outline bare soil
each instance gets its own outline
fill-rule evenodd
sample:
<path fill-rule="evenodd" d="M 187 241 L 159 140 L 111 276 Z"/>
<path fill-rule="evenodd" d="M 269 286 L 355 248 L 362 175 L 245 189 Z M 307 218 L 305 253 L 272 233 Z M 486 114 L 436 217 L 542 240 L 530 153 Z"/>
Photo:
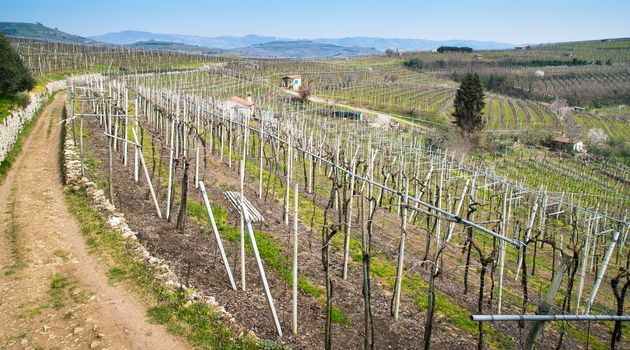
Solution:
<path fill-rule="evenodd" d="M 177 233 L 175 225 L 179 202 L 175 202 L 171 222 L 158 219 L 144 181 L 134 183 L 132 166 L 122 166 L 121 154 L 117 152 L 114 168 L 115 205 L 123 210 L 131 227 L 139 233 L 140 240 L 156 255 L 169 261 L 181 279 L 215 297 L 242 324 L 262 337 L 276 340 L 299 349 L 321 348 L 323 344 L 324 312 L 322 301 L 300 293 L 299 335 L 290 335 L 290 287 L 265 263 L 266 271 L 285 335 L 280 340 L 276 335 L 253 258 L 247 257 L 247 291 L 231 290 L 213 238 L 208 235 L 209 228 L 190 219 L 184 234 Z M 411 299 L 416 295 L 403 295 L 400 317 L 397 322 L 389 315 L 391 290 L 378 284 L 378 279 L 373 279 L 372 307 L 374 320 L 376 348 L 416 348 L 421 345 L 424 328 L 424 314 Z M 332 269 L 334 276 L 334 303 L 348 318 L 350 326 L 334 325 L 333 344 L 335 348 L 361 348 L 363 339 L 363 309 L 361 275 L 361 267 L 352 263 L 347 281 L 340 278 L 341 251 L 333 250 Z M 444 262 L 444 274 L 436 282 L 439 290 L 446 293 L 459 305 L 469 310 L 476 310 L 478 281 L 478 268 L 471 266 L 468 294 L 463 295 L 462 270 L 463 255 L 455 247 Z M 211 203 L 229 209 L 229 223 L 238 228 L 238 214 L 221 193 L 227 190 L 238 191 L 238 175 L 235 166 L 231 168 L 215 154 L 206 156 L 207 172 L 204 177 Z M 267 201 L 258 199 L 256 179 L 247 179 L 244 194 L 265 217 L 265 222 L 256 224 L 255 228 L 272 235 L 287 257 L 291 256 L 289 229 L 282 220 L 282 204 L 269 197 Z M 304 223 L 300 225 L 300 273 L 319 286 L 325 285 L 321 261 L 321 240 L 318 229 L 313 231 Z M 400 220 L 394 212 L 381 209 L 373 244 L 382 253 L 395 261 L 400 230 Z M 443 315 L 436 314 L 432 346 L 439 348 L 458 346 L 468 348 L 476 344 L 474 337 L 451 324 Z M 415 227 L 409 230 L 407 250 L 413 252 L 404 261 L 408 272 L 426 276 L 420 253 L 424 251 L 426 232 Z M 106 164 L 107 144 L 100 130 L 92 124 L 88 150 L 99 163 Z M 522 338 L 528 329 L 519 328 L 515 323 L 498 323 L 491 326 L 512 339 Z M 239 280 L 238 247 L 234 243 L 224 240 L 227 252 L 237 285 Z M 548 326 L 542 339 L 545 344 L 556 344 L 559 332 Z M 154 179 L 163 213 L 166 200 L 166 186 L 157 181 L 157 173 Z M 194 164 L 190 167 L 189 198 L 197 202 L 202 200 L 192 183 Z M 504 299 L 504 310 L 520 311 L 517 302 Z M 562 348 L 582 348 L 579 343 L 567 336 Z M 102 169 L 89 175 L 106 184 L 106 174 Z M 518 282 L 506 279 L 504 287 L 519 291 Z M 600 335 L 607 332 L 604 326 L 593 324 L 591 330 Z M 168 163 L 168 151 L 161 153 L 162 164 Z M 316 203 L 321 207 L 325 206 L 326 198 L 319 198 Z M 532 297 L 540 299 L 540 291 L 530 291 Z M 182 179 L 180 164 L 175 179 Z M 158 150 L 161 143 L 155 138 L 155 145 Z M 486 304 L 485 311 L 492 310 L 492 305 Z M 490 282 L 488 277 L 486 289 L 488 295 Z M 174 187 L 180 189 L 181 183 L 177 182 Z"/>
<path fill-rule="evenodd" d="M 121 153 L 115 153 L 114 170 L 115 205 L 123 211 L 131 228 L 139 233 L 139 239 L 155 255 L 168 261 L 180 278 L 190 285 L 216 297 L 217 301 L 235 316 L 236 320 L 261 337 L 288 344 L 297 349 L 317 349 L 323 347 L 324 307 L 323 300 L 301 293 L 299 297 L 298 334 L 293 336 L 290 331 L 291 307 L 291 288 L 265 263 L 265 269 L 284 333 L 283 338 L 277 338 L 253 256 L 248 254 L 246 268 L 247 289 L 234 291 L 230 289 L 228 280 L 213 238 L 209 234 L 209 228 L 189 218 L 184 234 L 177 233 L 176 225 L 179 200 L 175 203 L 170 222 L 158 218 L 143 179 L 137 184 L 133 179 L 132 152 L 128 167 L 123 166 Z M 390 314 L 391 291 L 382 287 L 372 279 L 372 306 L 376 349 L 411 349 L 421 346 L 424 329 L 424 315 L 410 299 L 403 298 L 399 320 L 395 322 Z M 333 347 L 337 349 L 350 349 L 361 348 L 363 343 L 363 306 L 361 265 L 351 263 L 348 279 L 341 279 L 341 252 L 333 250 L 332 267 L 334 290 L 334 303 L 348 319 L 350 325 L 333 324 Z M 239 216 L 222 193 L 227 190 L 238 191 L 239 185 L 236 167 L 230 168 L 215 155 L 208 155 L 205 182 L 210 201 L 214 205 L 229 209 L 229 224 L 239 227 Z M 282 218 L 282 205 L 269 197 L 267 201 L 258 199 L 256 181 L 246 181 L 245 195 L 265 218 L 264 223 L 255 223 L 255 229 L 268 233 L 279 243 L 285 256 L 290 257 L 289 230 Z M 325 282 L 321 259 L 321 240 L 318 229 L 312 232 L 304 222 L 300 225 L 300 274 L 308 277 L 310 281 L 323 288 Z M 90 122 L 90 140 L 87 144 L 88 153 L 104 166 L 88 176 L 102 184 L 107 184 L 106 162 L 107 158 L 107 143 L 95 122 Z M 474 339 L 468 334 L 447 324 L 438 316 L 432 344 L 439 348 L 474 344 Z M 225 239 L 223 241 L 237 285 L 240 287 L 240 269 L 238 245 Z M 194 166 L 191 166 L 188 198 L 201 203 L 200 192 L 193 187 Z M 156 187 L 163 214 L 166 201 L 166 183 Z M 168 152 L 162 152 L 162 164 L 168 164 Z M 181 164 L 175 178 L 181 180 Z M 181 183 L 177 182 L 174 187 L 180 189 Z M 159 150 L 159 142 L 155 140 L 155 147 Z"/>
<path fill-rule="evenodd" d="M 0 276 L 0 349 L 64 348 L 63 349 L 189 349 L 189 345 L 166 333 L 165 328 L 146 322 L 146 307 L 122 286 L 113 286 L 108 283 L 105 263 L 98 261 L 89 254 L 78 223 L 68 210 L 64 201 L 59 162 L 60 118 L 66 94 L 61 92 L 40 116 L 24 144 L 23 151 L 0 188 L 0 265 L 2 269 Z"/>

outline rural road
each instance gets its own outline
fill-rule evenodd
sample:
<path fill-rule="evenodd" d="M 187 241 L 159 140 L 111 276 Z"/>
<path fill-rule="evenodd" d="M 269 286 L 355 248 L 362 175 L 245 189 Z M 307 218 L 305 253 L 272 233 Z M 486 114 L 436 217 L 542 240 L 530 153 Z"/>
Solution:
<path fill-rule="evenodd" d="M 146 319 L 146 307 L 122 286 L 108 283 L 105 265 L 89 254 L 77 220 L 70 214 L 64 200 L 59 163 L 60 118 L 66 94 L 61 91 L 40 116 L 23 146 L 23 150 L 0 188 L 0 349 L 175 349 L 186 349 L 191 347 L 168 334 L 163 327 L 148 323 Z"/>

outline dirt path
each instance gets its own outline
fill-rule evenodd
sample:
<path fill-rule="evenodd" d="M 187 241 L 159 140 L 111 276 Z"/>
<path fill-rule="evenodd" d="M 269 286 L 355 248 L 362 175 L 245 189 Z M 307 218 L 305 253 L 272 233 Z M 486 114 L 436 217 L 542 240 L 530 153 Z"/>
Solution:
<path fill-rule="evenodd" d="M 394 117 L 388 114 L 364 108 L 358 107 L 353 106 L 337 102 L 330 99 L 327 99 L 315 96 L 309 96 L 308 99 L 313 102 L 321 103 L 325 103 L 331 105 L 343 108 L 354 110 L 358 112 L 370 114 L 374 116 L 373 124 L 377 127 L 383 127 L 389 125 L 391 121 Z"/>
<path fill-rule="evenodd" d="M 168 335 L 163 327 L 149 324 L 146 319 L 146 307 L 121 286 L 113 286 L 108 283 L 106 268 L 90 255 L 77 222 L 68 211 L 64 201 L 59 164 L 59 138 L 60 128 L 57 124 L 66 95 L 62 91 L 43 112 L 25 143 L 21 154 L 0 189 L 0 265 L 2 269 L 0 276 L 0 349 L 188 349 L 188 345 Z"/>
<path fill-rule="evenodd" d="M 376 127 L 384 127 L 390 125 L 391 121 L 394 120 L 401 124 L 421 129 L 428 132 L 430 129 L 424 126 L 413 123 L 403 119 L 401 117 L 381 112 L 374 110 L 350 105 L 337 102 L 331 99 L 314 96 L 310 96 L 306 98 L 311 102 L 322 103 L 334 106 L 372 115 L 373 117 L 371 124 Z M 289 90 L 285 90 L 285 93 L 295 96 L 299 95 L 297 91 Z"/>

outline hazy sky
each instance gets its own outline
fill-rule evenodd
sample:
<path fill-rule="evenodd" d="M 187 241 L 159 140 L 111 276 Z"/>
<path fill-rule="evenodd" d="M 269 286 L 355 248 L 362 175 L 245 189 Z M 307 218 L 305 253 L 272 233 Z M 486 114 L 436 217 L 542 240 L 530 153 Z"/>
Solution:
<path fill-rule="evenodd" d="M 415 0 L 354 1 L 338 0 L 309 1 L 245 0 L 172 1 L 154 0 L 102 0 L 98 1 L 82 0 L 0 0 L 0 21 L 38 22 L 71 33 L 86 36 L 125 30 L 138 30 L 174 34 L 186 34 L 207 36 L 257 34 L 296 38 L 359 36 L 373 36 L 397 38 L 494 40 L 515 43 L 532 43 L 630 36 L 630 0 L 527 0 L 435 0 L 431 1 Z"/>

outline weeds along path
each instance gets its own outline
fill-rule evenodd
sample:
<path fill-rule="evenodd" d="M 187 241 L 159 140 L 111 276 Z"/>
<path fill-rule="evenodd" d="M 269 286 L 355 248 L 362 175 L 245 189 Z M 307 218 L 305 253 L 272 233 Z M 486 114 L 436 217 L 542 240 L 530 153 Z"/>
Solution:
<path fill-rule="evenodd" d="M 60 118 L 66 95 L 63 91 L 57 95 L 40 116 L 25 143 L 22 152 L 0 188 L 0 265 L 2 269 L 0 276 L 0 349 L 44 348 L 83 349 L 184 349 L 189 347 L 167 334 L 165 328 L 147 323 L 145 307 L 121 286 L 114 286 L 108 283 L 105 267 L 90 255 L 76 219 L 69 212 L 64 201 L 59 162 Z"/>

